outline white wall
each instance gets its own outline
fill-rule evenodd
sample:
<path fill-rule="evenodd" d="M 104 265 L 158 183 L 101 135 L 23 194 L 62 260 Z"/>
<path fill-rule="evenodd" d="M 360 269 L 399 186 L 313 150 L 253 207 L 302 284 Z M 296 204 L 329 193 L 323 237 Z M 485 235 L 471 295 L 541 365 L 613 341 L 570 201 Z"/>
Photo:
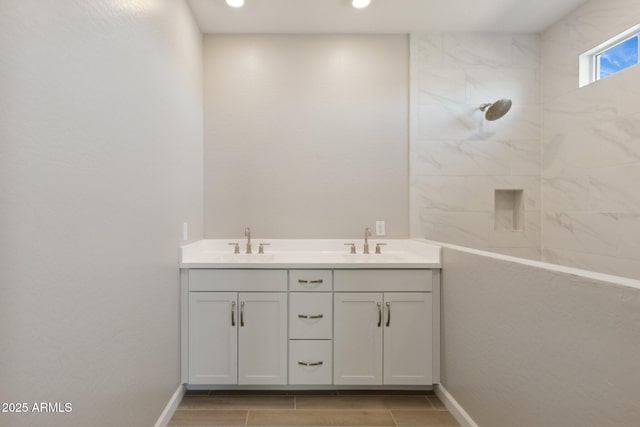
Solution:
<path fill-rule="evenodd" d="M 421 237 L 540 260 L 541 235 L 540 164 L 541 113 L 541 43 L 539 34 L 411 34 L 411 45 L 410 225 L 412 237 Z M 496 189 L 520 189 L 524 191 L 524 231 L 497 231 L 494 226 L 494 193 Z M 510 97 L 514 105 L 507 115 L 495 122 L 484 121 L 479 105 Z"/>
<path fill-rule="evenodd" d="M 640 12 L 640 0 L 591 0 L 543 32 L 544 62 L 544 113 L 543 162 L 542 166 L 544 209 L 543 235 L 544 247 L 543 256 L 545 261 L 634 278 L 640 278 L 640 192 L 637 187 L 640 177 L 640 67 L 636 66 L 584 87 L 578 88 L 578 56 L 638 23 Z"/>
<path fill-rule="evenodd" d="M 32 0 L 3 0 L 0 4 L 0 207 L 0 402 L 71 402 L 74 410 L 68 414 L 0 414 L 1 426 L 148 426 L 153 424 L 179 384 L 179 302 L 177 261 L 183 220 L 190 223 L 192 240 L 202 237 L 202 38 L 184 1 L 59 0 L 52 2 Z"/>
<path fill-rule="evenodd" d="M 206 35 L 204 47 L 205 79 L 204 129 L 205 163 L 205 235 L 210 238 L 239 238 L 247 226 L 252 227 L 255 236 L 286 238 L 361 238 L 364 226 L 374 227 L 376 220 L 386 220 L 388 237 L 408 237 L 408 37 L 399 35 L 244 35 L 236 36 Z"/>
<path fill-rule="evenodd" d="M 443 248 L 442 284 L 442 384 L 480 427 L 599 427 L 604 426 L 635 427 L 640 425 L 640 401 L 638 397 L 640 340 L 640 281 L 587 278 L 576 272 L 569 273 L 524 264 L 519 261 L 500 260 L 488 253 L 484 255 L 452 248 Z"/>

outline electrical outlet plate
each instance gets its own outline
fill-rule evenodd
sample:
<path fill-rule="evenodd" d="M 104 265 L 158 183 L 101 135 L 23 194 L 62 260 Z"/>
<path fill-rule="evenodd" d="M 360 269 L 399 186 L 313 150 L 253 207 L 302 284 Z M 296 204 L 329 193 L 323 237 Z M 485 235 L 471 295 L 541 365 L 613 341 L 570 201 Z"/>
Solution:
<path fill-rule="evenodd" d="M 376 226 L 375 228 L 376 232 L 376 236 L 384 236 L 386 232 L 385 227 L 385 221 L 376 221 Z"/>

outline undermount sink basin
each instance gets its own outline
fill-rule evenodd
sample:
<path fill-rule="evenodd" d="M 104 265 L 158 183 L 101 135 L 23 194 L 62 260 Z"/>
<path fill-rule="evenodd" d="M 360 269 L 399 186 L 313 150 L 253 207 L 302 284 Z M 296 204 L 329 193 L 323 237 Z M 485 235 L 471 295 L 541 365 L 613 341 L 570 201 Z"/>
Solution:
<path fill-rule="evenodd" d="M 218 253 L 212 253 L 210 254 L 205 254 L 205 257 L 211 262 L 232 263 L 236 262 L 240 263 L 255 262 L 270 262 L 274 260 L 274 254 L 250 254 Z"/>
<path fill-rule="evenodd" d="M 203 254 L 203 258 L 208 262 L 231 263 L 270 263 L 274 262 L 285 263 L 293 262 L 298 263 L 319 263 L 317 262 L 330 263 L 334 262 L 341 263 L 369 263 L 402 262 L 410 259 L 410 254 L 403 252 L 376 254 L 351 254 L 342 252 L 324 251 L 312 252 L 314 251 L 291 251 L 262 254 L 242 254 L 211 252 Z"/>
<path fill-rule="evenodd" d="M 350 254 L 342 255 L 342 257 L 345 261 L 364 262 L 379 262 L 398 261 L 404 259 L 409 255 L 406 253 L 383 253 L 381 254 Z"/>

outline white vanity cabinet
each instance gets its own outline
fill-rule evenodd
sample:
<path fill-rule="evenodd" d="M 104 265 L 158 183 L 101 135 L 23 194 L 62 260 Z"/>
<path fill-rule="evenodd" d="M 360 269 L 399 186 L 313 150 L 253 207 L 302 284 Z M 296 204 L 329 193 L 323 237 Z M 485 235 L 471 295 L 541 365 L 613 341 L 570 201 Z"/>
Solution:
<path fill-rule="evenodd" d="M 287 385 L 287 283 L 285 270 L 192 270 L 189 275 L 188 310 L 188 383 L 196 385 Z M 248 292 L 222 292 L 231 289 Z"/>
<path fill-rule="evenodd" d="M 385 270 L 381 271 L 363 270 L 335 271 L 334 282 L 334 385 L 433 385 L 433 358 L 432 275 L 430 270 Z M 366 292 L 392 290 L 398 292 Z"/>
<path fill-rule="evenodd" d="M 243 386 L 340 387 L 431 386 L 439 381 L 439 332 L 439 270 L 425 269 L 340 268 L 330 269 L 208 269 L 186 269 L 182 271 L 183 294 L 182 381 L 190 385 L 239 388 Z"/>

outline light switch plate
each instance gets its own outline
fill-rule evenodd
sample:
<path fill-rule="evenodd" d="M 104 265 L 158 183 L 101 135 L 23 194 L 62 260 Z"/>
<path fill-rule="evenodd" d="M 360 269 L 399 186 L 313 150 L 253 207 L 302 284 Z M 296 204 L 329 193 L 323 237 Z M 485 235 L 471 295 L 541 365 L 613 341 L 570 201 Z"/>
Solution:
<path fill-rule="evenodd" d="M 376 236 L 384 236 L 386 231 L 385 228 L 385 221 L 376 221 L 376 228 L 375 226 L 376 232 Z"/>
<path fill-rule="evenodd" d="M 183 240 L 186 241 L 188 240 L 188 222 L 184 222 L 183 225 Z"/>

